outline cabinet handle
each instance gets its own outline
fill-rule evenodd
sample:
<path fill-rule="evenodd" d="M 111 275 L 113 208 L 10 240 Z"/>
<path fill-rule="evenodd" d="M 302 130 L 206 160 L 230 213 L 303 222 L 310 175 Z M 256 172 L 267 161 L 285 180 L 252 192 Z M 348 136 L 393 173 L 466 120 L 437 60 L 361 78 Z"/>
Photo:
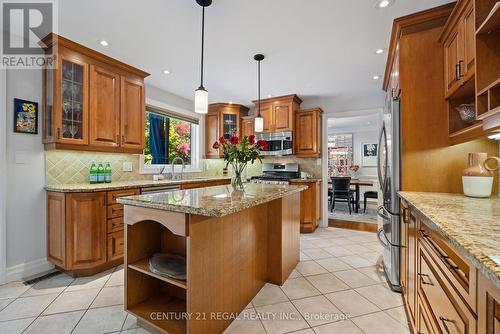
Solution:
<path fill-rule="evenodd" d="M 120 136 L 118 133 L 116 136 L 116 141 L 117 145 L 118 145 L 122 144 L 120 142 Z"/>
<path fill-rule="evenodd" d="M 409 210 L 408 208 L 404 208 L 403 211 L 403 221 L 405 224 L 409 224 L 410 222 L 410 217 Z"/>
<path fill-rule="evenodd" d="M 458 62 L 455 67 L 456 74 L 455 72 L 456 77 L 456 81 L 458 81 L 460 78 L 460 65 Z"/>
<path fill-rule="evenodd" d="M 420 273 L 418 273 L 418 275 L 420 278 L 421 284 L 428 285 L 434 286 L 432 285 L 434 285 L 430 279 L 429 275 Z M 429 282 L 427 282 L 424 280 L 424 276 L 425 277 L 429 278 Z"/>
<path fill-rule="evenodd" d="M 459 70 L 459 79 L 464 77 L 464 75 L 462 73 L 462 66 L 464 63 L 463 59 L 462 61 L 461 59 L 458 64 Z"/>
<path fill-rule="evenodd" d="M 121 137 L 121 144 L 122 146 L 125 142 L 125 137 L 123 134 Z"/>
<path fill-rule="evenodd" d="M 445 329 L 446 333 L 451 334 L 447 325 L 447 322 L 452 322 L 454 321 L 445 318 L 441 316 L 440 315 L 439 319 L 443 325 Z"/>
<path fill-rule="evenodd" d="M 454 270 L 458 270 L 459 268 L 458 266 L 452 263 L 451 264 L 450 258 L 449 256 L 443 255 L 441 257 L 442 259 L 445 263 L 448 268 Z"/>

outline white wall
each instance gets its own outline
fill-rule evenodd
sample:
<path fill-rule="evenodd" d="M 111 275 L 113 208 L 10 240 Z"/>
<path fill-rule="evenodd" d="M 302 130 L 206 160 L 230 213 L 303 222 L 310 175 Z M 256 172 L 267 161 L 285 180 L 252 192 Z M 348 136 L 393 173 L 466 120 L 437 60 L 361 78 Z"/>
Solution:
<path fill-rule="evenodd" d="M 7 178 L 6 187 L 8 195 L 6 201 L 6 218 L 7 222 L 6 231 L 6 268 L 7 280 L 28 276 L 52 268 L 46 260 L 46 226 L 44 181 L 45 176 L 44 165 L 44 152 L 41 140 L 41 122 L 39 122 L 39 135 L 13 133 L 14 116 L 13 109 L 13 101 L 15 97 L 39 103 L 39 116 L 41 121 L 41 94 L 42 80 L 41 71 L 35 70 L 7 70 L 7 122 L 5 123 L 7 135 L 7 141 L 6 159 L 7 165 Z M 16 164 L 16 155 L 19 160 Z"/>
<path fill-rule="evenodd" d="M 6 151 L 6 126 L 0 126 L 0 284 L 5 280 L 6 259 L 5 257 L 6 251 L 6 188 L 7 174 Z M 0 124 L 7 124 L 6 119 L 6 71 L 0 69 Z"/>

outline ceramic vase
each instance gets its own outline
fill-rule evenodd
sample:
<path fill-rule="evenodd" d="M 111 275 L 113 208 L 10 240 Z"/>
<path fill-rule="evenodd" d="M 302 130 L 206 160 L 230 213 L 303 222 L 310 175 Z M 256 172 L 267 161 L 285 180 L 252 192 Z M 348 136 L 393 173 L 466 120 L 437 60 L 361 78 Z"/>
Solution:
<path fill-rule="evenodd" d="M 486 153 L 468 153 L 468 162 L 467 167 L 463 172 L 462 180 L 463 182 L 463 191 L 466 196 L 481 198 L 486 198 L 491 196 L 494 176 L 494 171 L 500 169 L 500 159 L 497 157 L 488 157 Z M 497 167 L 492 167 L 488 164 L 492 161 L 497 161 Z"/>

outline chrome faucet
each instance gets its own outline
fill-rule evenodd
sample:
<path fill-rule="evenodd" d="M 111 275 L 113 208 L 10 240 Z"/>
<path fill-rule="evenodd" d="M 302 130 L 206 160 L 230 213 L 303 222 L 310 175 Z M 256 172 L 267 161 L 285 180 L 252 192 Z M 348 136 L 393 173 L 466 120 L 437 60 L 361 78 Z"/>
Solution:
<path fill-rule="evenodd" d="M 172 160 L 171 165 L 171 179 L 173 180 L 178 179 L 182 179 L 183 175 L 183 173 L 185 166 L 185 161 L 180 157 L 176 157 Z M 174 164 L 179 158 L 182 163 L 182 167 L 180 175 L 180 178 L 176 177 L 175 170 L 175 166 Z"/>

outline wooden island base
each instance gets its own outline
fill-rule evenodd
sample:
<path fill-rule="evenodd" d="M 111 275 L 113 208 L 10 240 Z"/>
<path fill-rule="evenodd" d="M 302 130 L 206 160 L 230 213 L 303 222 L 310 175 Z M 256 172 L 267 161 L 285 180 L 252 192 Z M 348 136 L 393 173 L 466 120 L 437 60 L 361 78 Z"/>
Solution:
<path fill-rule="evenodd" d="M 300 213 L 300 193 L 294 193 L 281 198 L 222 217 L 210 217 L 125 205 L 125 250 L 125 309 L 136 316 L 140 325 L 151 331 L 162 333 L 182 333 L 199 334 L 222 333 L 268 281 L 282 286 L 299 261 Z M 148 260 L 156 252 L 181 254 L 187 256 L 187 281 L 182 281 L 161 277 L 149 271 Z"/>

